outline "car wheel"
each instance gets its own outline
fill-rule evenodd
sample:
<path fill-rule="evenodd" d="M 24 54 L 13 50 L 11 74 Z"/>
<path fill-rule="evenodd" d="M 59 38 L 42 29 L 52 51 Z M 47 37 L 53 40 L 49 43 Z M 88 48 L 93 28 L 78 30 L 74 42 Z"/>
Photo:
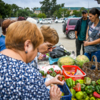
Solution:
<path fill-rule="evenodd" d="M 75 39 L 75 31 L 70 31 L 67 36 L 68 36 L 69 39 Z"/>

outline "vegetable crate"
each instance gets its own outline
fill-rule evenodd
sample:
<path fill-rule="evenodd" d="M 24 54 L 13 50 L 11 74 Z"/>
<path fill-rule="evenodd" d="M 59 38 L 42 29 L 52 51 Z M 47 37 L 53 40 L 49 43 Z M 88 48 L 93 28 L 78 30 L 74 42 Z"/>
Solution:
<path fill-rule="evenodd" d="M 64 96 L 62 96 L 60 100 L 71 100 L 72 95 L 66 83 L 65 82 L 63 86 L 59 85 L 58 86 L 64 94 Z"/>
<path fill-rule="evenodd" d="M 74 65 L 63 65 L 62 68 L 63 74 L 67 80 L 67 78 L 72 78 L 74 81 L 78 79 L 84 79 L 84 78 L 86 75 L 86 73 L 81 70 L 78 66 Z M 67 74 L 67 71 L 71 73 L 73 72 L 76 73 L 77 71 L 78 70 L 83 74 L 81 75 L 74 75 L 76 74 L 72 75 Z"/>

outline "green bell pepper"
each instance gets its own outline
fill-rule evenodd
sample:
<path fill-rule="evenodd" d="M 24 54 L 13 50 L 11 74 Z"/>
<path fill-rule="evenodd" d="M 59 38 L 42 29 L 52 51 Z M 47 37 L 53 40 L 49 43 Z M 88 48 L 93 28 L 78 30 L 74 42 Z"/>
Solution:
<path fill-rule="evenodd" d="M 86 86 L 85 84 L 81 84 L 81 90 L 84 91 Z"/>
<path fill-rule="evenodd" d="M 74 89 L 70 89 L 70 91 L 72 95 L 73 99 L 75 96 L 76 91 Z"/>
<path fill-rule="evenodd" d="M 83 99 L 84 95 L 85 94 L 81 91 L 77 92 L 75 95 L 76 99 L 81 100 Z"/>
<path fill-rule="evenodd" d="M 73 100 L 77 100 L 74 98 L 70 99 Z"/>
<path fill-rule="evenodd" d="M 100 79 L 95 82 L 99 85 L 100 85 Z"/>
<path fill-rule="evenodd" d="M 84 91 L 83 90 L 84 95 L 83 98 L 85 99 L 87 97 L 87 93 Z"/>
<path fill-rule="evenodd" d="M 91 97 L 90 100 L 95 100 L 95 97 Z"/>
<path fill-rule="evenodd" d="M 95 90 L 95 86 L 91 85 L 90 86 L 92 89 L 94 93 Z"/>
<path fill-rule="evenodd" d="M 85 90 L 87 94 L 92 94 L 93 90 L 91 87 L 92 86 L 86 86 Z"/>
<path fill-rule="evenodd" d="M 83 84 L 84 82 L 84 80 L 80 79 L 79 79 L 75 81 L 77 85 L 77 83 Z"/>
<path fill-rule="evenodd" d="M 96 84 L 96 82 L 95 81 L 91 81 L 91 85 L 95 86 Z"/>
<path fill-rule="evenodd" d="M 86 85 L 90 85 L 91 83 L 91 79 L 88 77 L 86 77 L 84 78 L 84 82 Z"/>
<path fill-rule="evenodd" d="M 66 83 L 69 88 L 72 88 L 74 84 L 72 83 L 74 83 L 72 79 L 71 78 L 67 78 L 69 79 L 66 79 Z"/>
<path fill-rule="evenodd" d="M 85 99 L 85 100 L 89 100 L 89 96 L 88 95 Z"/>
<path fill-rule="evenodd" d="M 96 92 L 100 94 L 100 85 L 96 85 L 95 90 L 96 88 Z"/>

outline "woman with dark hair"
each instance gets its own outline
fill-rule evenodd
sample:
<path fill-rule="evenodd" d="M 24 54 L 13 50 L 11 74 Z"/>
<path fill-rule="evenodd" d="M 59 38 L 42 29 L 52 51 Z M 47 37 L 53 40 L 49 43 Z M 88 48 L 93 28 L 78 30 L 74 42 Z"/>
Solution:
<path fill-rule="evenodd" d="M 86 38 L 87 41 L 84 41 L 84 46 L 88 46 L 84 48 L 87 48 L 88 50 L 85 49 L 85 54 L 91 61 L 91 59 L 94 54 L 97 58 L 97 61 L 100 62 L 100 22 L 99 18 L 100 12 L 98 9 L 94 8 L 92 8 L 89 12 L 89 17 L 90 21 L 88 25 L 87 31 Z"/>

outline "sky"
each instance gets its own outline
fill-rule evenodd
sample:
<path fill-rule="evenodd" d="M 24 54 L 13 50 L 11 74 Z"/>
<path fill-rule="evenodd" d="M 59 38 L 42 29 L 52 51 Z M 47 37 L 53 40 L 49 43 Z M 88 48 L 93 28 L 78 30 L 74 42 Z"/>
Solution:
<path fill-rule="evenodd" d="M 96 3 L 98 2 L 94 0 L 57 0 L 57 4 L 65 3 L 65 7 L 82 7 L 89 8 L 96 7 L 100 7 L 100 4 Z M 39 2 L 44 0 L 1 0 L 4 1 L 6 3 L 11 4 L 15 4 L 19 6 L 20 7 L 24 7 L 22 8 L 27 7 L 32 8 L 37 7 L 41 7 L 41 4 Z"/>

